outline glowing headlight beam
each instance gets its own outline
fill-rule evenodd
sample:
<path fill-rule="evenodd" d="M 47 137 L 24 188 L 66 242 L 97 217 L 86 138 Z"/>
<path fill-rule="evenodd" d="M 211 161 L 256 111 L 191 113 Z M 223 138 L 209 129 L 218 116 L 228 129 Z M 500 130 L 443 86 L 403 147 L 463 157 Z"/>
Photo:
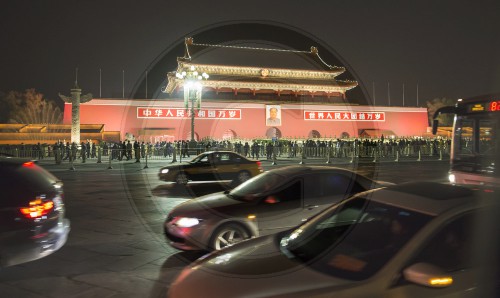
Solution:
<path fill-rule="evenodd" d="M 182 217 L 175 221 L 175 225 L 176 225 L 179 227 L 186 227 L 184 228 L 192 227 L 199 224 L 200 222 L 200 220 L 196 218 L 192 218 Z"/>

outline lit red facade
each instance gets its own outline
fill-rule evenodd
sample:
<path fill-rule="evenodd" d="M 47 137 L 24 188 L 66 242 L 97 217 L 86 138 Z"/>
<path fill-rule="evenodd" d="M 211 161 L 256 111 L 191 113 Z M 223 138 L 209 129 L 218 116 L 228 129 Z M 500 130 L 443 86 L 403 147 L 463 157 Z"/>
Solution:
<path fill-rule="evenodd" d="M 203 104 L 201 116 L 195 115 L 195 135 L 197 139 L 209 137 L 217 139 L 232 137 L 244 139 L 270 138 L 276 135 L 285 138 L 305 138 L 317 136 L 324 138 L 347 136 L 358 137 L 361 132 L 367 130 L 380 130 L 391 131 L 398 136 L 420 136 L 426 133 L 428 125 L 427 108 L 370 106 L 310 105 L 304 104 L 281 104 L 281 126 L 266 126 L 266 104 L 210 101 Z M 148 141 L 163 140 L 184 140 L 190 138 L 191 122 L 189 110 L 185 110 L 181 100 L 140 100 L 95 99 L 80 105 L 80 119 L 82 124 L 104 124 L 105 131 L 119 131 L 122 138 L 128 133 L 137 138 Z M 64 114 L 64 124 L 71 124 L 71 104 L 66 103 Z"/>

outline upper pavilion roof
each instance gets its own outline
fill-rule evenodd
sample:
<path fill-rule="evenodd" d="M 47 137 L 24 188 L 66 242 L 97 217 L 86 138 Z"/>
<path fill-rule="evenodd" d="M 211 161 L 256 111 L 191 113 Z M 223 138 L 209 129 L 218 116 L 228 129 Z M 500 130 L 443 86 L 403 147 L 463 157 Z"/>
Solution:
<path fill-rule="evenodd" d="M 204 72 L 210 75 L 209 80 L 203 82 L 204 88 L 210 88 L 218 92 L 238 92 L 261 93 L 265 92 L 301 94 L 307 92 L 314 96 L 314 94 L 322 94 L 328 96 L 344 96 L 346 91 L 357 86 L 357 82 L 336 80 L 337 76 L 345 72 L 345 68 L 327 64 L 319 55 L 317 48 L 311 47 L 310 51 L 301 51 L 270 48 L 247 47 L 224 45 L 195 44 L 192 38 L 185 38 L 185 55 L 178 58 L 178 67 L 176 71 L 168 73 L 168 84 L 164 92 L 171 93 L 183 85 L 183 81 L 175 76 L 175 72 L 180 72 L 194 66 L 199 73 Z"/>
<path fill-rule="evenodd" d="M 286 49 L 254 47 L 223 45 L 199 44 L 194 43 L 192 38 L 186 38 L 185 43 L 185 50 L 184 57 L 179 57 L 177 60 L 199 64 L 232 65 L 232 66 L 247 67 L 283 68 L 287 69 L 318 70 L 327 71 L 333 73 L 340 74 L 345 71 L 345 67 L 333 66 L 328 64 L 322 60 L 316 47 L 311 47 L 309 51 L 288 50 Z M 202 53 L 204 55 L 197 55 Z"/>

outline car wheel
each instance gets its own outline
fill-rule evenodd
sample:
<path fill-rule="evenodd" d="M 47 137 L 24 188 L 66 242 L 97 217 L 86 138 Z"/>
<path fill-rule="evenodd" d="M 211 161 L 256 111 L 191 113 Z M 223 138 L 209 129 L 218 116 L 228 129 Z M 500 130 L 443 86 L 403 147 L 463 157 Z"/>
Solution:
<path fill-rule="evenodd" d="M 240 171 L 237 175 L 236 179 L 235 180 L 236 183 L 240 184 L 250 179 L 251 177 L 250 173 L 247 171 Z"/>
<path fill-rule="evenodd" d="M 219 250 L 225 247 L 231 246 L 246 239 L 250 237 L 249 233 L 241 226 L 237 224 L 227 224 L 217 229 L 212 236 L 212 241 L 211 239 L 210 247 L 215 250 Z"/>
<path fill-rule="evenodd" d="M 183 172 L 179 172 L 181 173 L 178 173 L 175 179 L 175 182 L 178 184 L 186 185 L 187 184 L 189 179 L 188 178 L 187 174 Z"/>

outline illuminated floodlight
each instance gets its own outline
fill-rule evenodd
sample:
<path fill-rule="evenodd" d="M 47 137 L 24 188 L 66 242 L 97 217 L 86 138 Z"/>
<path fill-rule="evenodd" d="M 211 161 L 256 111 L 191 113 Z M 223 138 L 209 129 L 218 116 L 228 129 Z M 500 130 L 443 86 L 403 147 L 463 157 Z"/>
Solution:
<path fill-rule="evenodd" d="M 198 110 L 201 108 L 201 96 L 202 84 L 200 81 L 204 79 L 208 79 L 209 75 L 204 72 L 200 74 L 196 69 L 194 65 L 190 65 L 188 71 L 184 70 L 180 73 L 176 73 L 176 76 L 178 79 L 183 81 L 184 95 L 184 104 L 187 111 L 189 106 L 189 102 L 191 102 L 191 142 L 195 142 L 194 138 L 195 134 L 194 130 L 195 106 L 196 106 Z M 197 92 L 190 92 L 195 91 Z"/>

